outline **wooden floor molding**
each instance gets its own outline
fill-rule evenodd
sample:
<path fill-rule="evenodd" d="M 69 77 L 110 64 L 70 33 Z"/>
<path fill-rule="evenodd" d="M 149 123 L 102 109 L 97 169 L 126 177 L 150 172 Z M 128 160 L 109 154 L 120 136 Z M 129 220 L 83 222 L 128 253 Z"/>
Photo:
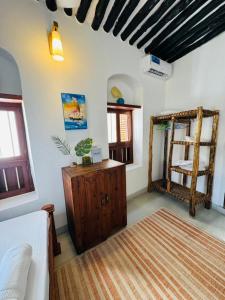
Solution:
<path fill-rule="evenodd" d="M 60 300 L 85 299 L 196 299 L 224 299 L 225 291 L 225 243 L 220 241 L 176 216 L 166 209 L 161 209 L 149 217 L 130 227 L 98 246 L 73 259 L 56 269 Z"/>

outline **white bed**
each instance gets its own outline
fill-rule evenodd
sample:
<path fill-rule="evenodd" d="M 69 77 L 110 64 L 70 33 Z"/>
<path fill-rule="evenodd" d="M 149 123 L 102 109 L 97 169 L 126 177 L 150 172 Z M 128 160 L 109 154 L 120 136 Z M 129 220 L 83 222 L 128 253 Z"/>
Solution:
<path fill-rule="evenodd" d="M 18 244 L 26 242 L 32 246 L 32 261 L 31 266 L 29 271 L 27 288 L 25 300 L 49 300 L 49 288 L 48 255 L 48 215 L 46 211 L 38 211 L 23 216 L 12 219 L 6 221 L 0 222 L 0 261 L 6 250 Z"/>

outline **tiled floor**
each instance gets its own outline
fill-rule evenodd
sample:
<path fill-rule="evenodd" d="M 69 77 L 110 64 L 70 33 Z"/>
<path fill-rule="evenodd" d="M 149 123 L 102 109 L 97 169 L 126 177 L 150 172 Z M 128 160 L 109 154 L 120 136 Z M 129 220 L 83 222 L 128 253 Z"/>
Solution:
<path fill-rule="evenodd" d="M 215 210 L 207 210 L 201 207 L 197 211 L 196 217 L 194 218 L 190 217 L 188 213 L 188 207 L 183 203 L 179 201 L 157 193 L 147 193 L 128 201 L 128 226 L 133 224 L 163 207 L 169 209 L 177 215 L 187 220 L 218 238 L 225 241 L 225 215 L 221 214 Z M 65 262 L 76 256 L 76 253 L 70 238 L 68 234 L 66 233 L 59 236 L 59 240 L 61 244 L 62 250 L 62 254 L 56 258 L 56 267 L 61 265 Z"/>

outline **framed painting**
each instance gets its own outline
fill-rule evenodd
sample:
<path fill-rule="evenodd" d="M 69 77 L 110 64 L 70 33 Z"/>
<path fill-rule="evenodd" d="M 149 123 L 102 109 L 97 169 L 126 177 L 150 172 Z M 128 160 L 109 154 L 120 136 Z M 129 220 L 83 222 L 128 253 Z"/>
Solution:
<path fill-rule="evenodd" d="M 61 95 L 63 108 L 64 122 L 65 130 L 70 130 L 87 129 L 87 121 L 86 104 L 86 100 L 84 95 L 77 94 L 63 93 Z"/>

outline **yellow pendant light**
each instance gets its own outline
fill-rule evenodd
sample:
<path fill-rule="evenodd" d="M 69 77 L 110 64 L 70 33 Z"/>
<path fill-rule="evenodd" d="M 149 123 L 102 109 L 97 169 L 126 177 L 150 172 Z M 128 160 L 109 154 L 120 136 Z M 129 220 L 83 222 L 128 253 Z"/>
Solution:
<path fill-rule="evenodd" d="M 51 31 L 49 34 L 49 42 L 50 54 L 51 54 L 53 59 L 57 61 L 64 61 L 64 55 L 63 50 L 62 43 L 59 31 L 58 30 L 58 23 L 54 21 L 53 24 Z"/>

